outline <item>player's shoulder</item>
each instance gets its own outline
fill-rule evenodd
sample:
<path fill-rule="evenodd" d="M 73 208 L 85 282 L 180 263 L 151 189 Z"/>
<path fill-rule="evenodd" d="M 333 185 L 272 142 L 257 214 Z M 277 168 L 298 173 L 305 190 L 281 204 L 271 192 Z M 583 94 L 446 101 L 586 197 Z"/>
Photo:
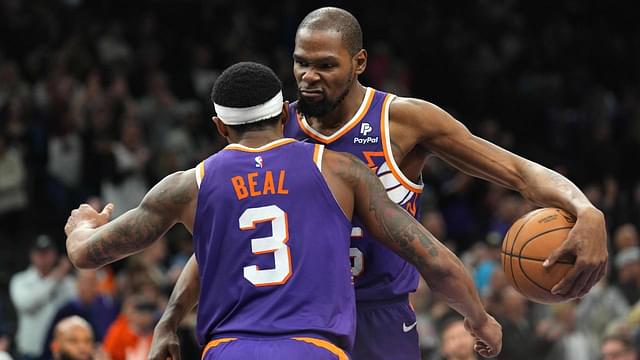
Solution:
<path fill-rule="evenodd" d="M 369 172 L 368 168 L 359 158 L 352 154 L 347 152 L 339 152 L 326 149 L 323 156 L 322 169 L 322 173 L 329 173 L 337 175 L 343 178 L 346 176 L 351 177 L 351 175 L 355 174 L 364 169 Z"/>
<path fill-rule="evenodd" d="M 391 103 L 389 108 L 390 114 L 389 113 L 390 121 L 394 122 L 415 121 L 416 117 L 421 118 L 432 118 L 441 116 L 443 110 L 436 105 L 428 101 L 420 99 L 408 97 L 396 97 Z"/>

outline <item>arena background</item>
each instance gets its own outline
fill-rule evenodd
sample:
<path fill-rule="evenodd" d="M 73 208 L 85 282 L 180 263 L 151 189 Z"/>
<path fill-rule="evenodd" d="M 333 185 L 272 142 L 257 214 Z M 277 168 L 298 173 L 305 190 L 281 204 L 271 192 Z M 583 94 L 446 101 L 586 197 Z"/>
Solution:
<path fill-rule="evenodd" d="M 582 301 L 555 306 L 541 306 L 526 302 L 504 289 L 496 248 L 510 224 L 531 207 L 514 193 L 458 173 L 437 159 L 430 159 L 424 171 L 425 186 L 423 223 L 465 260 L 489 308 L 505 325 L 505 359 L 597 359 L 600 341 L 606 334 L 621 333 L 637 338 L 640 314 L 640 253 L 637 228 L 640 222 L 640 24 L 630 2 L 481 0 L 465 1 L 320 2 L 316 1 L 166 1 L 0 0 L 0 349 L 15 353 L 16 312 L 9 295 L 11 276 L 29 266 L 29 247 L 40 234 L 49 234 L 64 256 L 63 225 L 71 209 L 86 200 L 97 206 L 114 200 L 119 214 L 135 205 L 150 186 L 173 171 L 189 168 L 225 145 L 209 121 L 213 111 L 208 98 L 213 81 L 224 67 L 245 59 L 269 64 L 284 82 L 286 99 L 296 99 L 291 57 L 296 26 L 309 10 L 330 4 L 350 10 L 361 23 L 370 59 L 361 83 L 394 93 L 426 99 L 446 109 L 478 135 L 572 178 L 605 214 L 610 242 L 610 267 L 607 280 Z M 152 296 L 159 312 L 190 250 L 189 234 L 176 229 L 150 251 L 104 270 L 93 280 L 101 295 L 122 302 L 132 288 L 138 287 Z M 425 359 L 438 359 L 440 327 L 449 314 L 423 287 L 414 298 Z M 184 324 L 185 352 L 197 353 L 190 336 L 191 321 Z"/>

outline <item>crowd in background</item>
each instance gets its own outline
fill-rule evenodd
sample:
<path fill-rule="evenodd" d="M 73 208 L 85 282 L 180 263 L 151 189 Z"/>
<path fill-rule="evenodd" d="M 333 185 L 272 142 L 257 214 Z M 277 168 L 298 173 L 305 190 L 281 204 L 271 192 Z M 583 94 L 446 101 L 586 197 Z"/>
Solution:
<path fill-rule="evenodd" d="M 104 359 L 144 359 L 153 327 L 183 266 L 192 251 L 189 233 L 176 228 L 145 252 L 97 271 L 74 271 L 65 259 L 63 226 L 71 210 L 84 201 L 99 209 L 108 202 L 116 203 L 114 217 L 136 206 L 150 186 L 171 172 L 187 169 L 226 145 L 210 122 L 213 111 L 209 98 L 211 86 L 222 69 L 239 60 L 259 61 L 272 67 L 283 81 L 287 100 L 297 97 L 291 58 L 296 27 L 306 12 L 328 3 L 287 0 L 275 2 L 226 1 L 164 1 L 0 0 L 0 355 L 28 359 L 53 356 L 49 345 L 56 336 L 56 321 L 75 314 L 87 320 Z M 479 136 L 569 176 L 606 215 L 610 244 L 610 266 L 606 278 L 581 300 L 547 307 L 528 302 L 504 281 L 498 247 L 509 225 L 533 207 L 515 193 L 460 173 L 434 157 L 425 166 L 422 223 L 461 257 L 472 274 L 487 307 L 504 327 L 503 359 L 596 359 L 602 353 L 630 354 L 638 349 L 640 320 L 640 167 L 635 166 L 640 150 L 640 26 L 626 2 L 475 0 L 461 3 L 434 1 L 385 2 L 371 6 L 358 2 L 331 2 L 352 11 L 362 24 L 369 60 L 361 83 L 400 95 L 423 98 L 445 108 Z M 413 299 L 425 359 L 467 359 L 472 350 L 460 320 L 422 284 Z M 187 358 L 197 358 L 199 350 L 193 336 L 192 316 L 180 328 Z"/>

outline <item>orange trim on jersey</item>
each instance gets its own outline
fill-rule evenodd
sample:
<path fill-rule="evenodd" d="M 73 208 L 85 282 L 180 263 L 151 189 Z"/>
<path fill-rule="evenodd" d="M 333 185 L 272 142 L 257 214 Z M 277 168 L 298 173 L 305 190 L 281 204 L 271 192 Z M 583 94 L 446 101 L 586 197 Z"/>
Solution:
<path fill-rule="evenodd" d="M 348 356 L 346 355 L 345 351 L 333 344 L 325 340 L 315 338 L 307 337 L 294 337 L 291 339 L 295 340 L 305 342 L 327 350 L 333 354 L 337 356 L 338 360 L 349 360 Z"/>
<path fill-rule="evenodd" d="M 280 285 L 286 283 L 292 274 L 292 267 L 291 252 L 290 248 L 286 245 L 289 240 L 288 223 L 288 214 L 284 211 L 285 231 L 285 239 L 281 242 L 287 247 L 288 261 L 288 273 L 282 281 L 268 283 L 264 283 L 256 284 L 252 282 L 253 285 L 257 287 L 269 286 Z M 243 231 L 255 229 L 258 224 L 267 222 L 271 222 L 277 218 L 268 218 L 252 222 L 252 225 L 245 227 L 239 227 Z M 272 253 L 280 249 L 271 249 L 263 251 L 253 252 L 253 254 L 258 255 Z M 257 271 L 261 270 L 258 265 L 252 265 L 255 266 Z"/>
<path fill-rule="evenodd" d="M 236 338 L 219 338 L 221 339 L 216 339 L 209 342 L 205 347 L 202 354 L 201 359 L 205 359 L 204 358 L 206 354 L 210 349 L 219 345 L 222 343 L 225 343 L 234 341 L 239 340 Z"/>
<path fill-rule="evenodd" d="M 320 151 L 320 147 L 323 146 L 319 144 L 315 144 L 314 148 L 313 159 L 314 163 L 318 164 L 318 159 Z"/>
<path fill-rule="evenodd" d="M 252 148 L 239 144 L 231 144 L 226 146 L 223 150 L 235 150 L 253 153 L 264 152 L 280 146 L 288 144 L 296 141 L 295 139 L 283 138 L 284 139 L 279 139 L 263 146 L 256 148 Z"/>
<path fill-rule="evenodd" d="M 386 118 L 387 108 L 389 107 L 391 100 L 393 96 L 388 94 L 385 98 L 382 108 L 381 113 L 381 131 L 382 143 L 384 152 L 385 160 L 389 168 L 394 176 L 404 187 L 413 192 L 418 193 L 422 193 L 422 188 L 419 188 L 405 181 L 403 174 L 399 173 L 399 169 L 396 169 L 395 160 L 391 158 L 393 156 L 390 146 L 388 151 L 386 151 L 387 145 L 387 140 Z"/>
<path fill-rule="evenodd" d="M 307 135 L 315 140 L 325 144 L 331 143 L 337 140 L 357 125 L 368 112 L 374 97 L 375 92 L 372 88 L 367 88 L 363 102 L 363 103 L 356 113 L 355 117 L 348 121 L 343 128 L 328 136 L 323 135 L 319 133 L 308 124 L 306 120 L 301 117 L 300 113 L 296 113 L 296 118 L 301 129 Z"/>
<path fill-rule="evenodd" d="M 378 168 L 372 158 L 375 157 L 384 157 L 384 151 L 377 152 L 369 151 L 363 151 L 363 155 L 367 161 L 367 166 L 375 172 Z"/>

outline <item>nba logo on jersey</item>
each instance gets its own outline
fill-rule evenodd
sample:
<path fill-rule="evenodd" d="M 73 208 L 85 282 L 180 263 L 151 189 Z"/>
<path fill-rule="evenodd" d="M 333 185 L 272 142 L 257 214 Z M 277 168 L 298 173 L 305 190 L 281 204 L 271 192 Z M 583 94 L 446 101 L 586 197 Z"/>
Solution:
<path fill-rule="evenodd" d="M 363 136 L 367 136 L 369 133 L 373 131 L 373 129 L 369 123 L 365 122 L 363 122 L 362 124 L 361 122 L 360 132 Z"/>
<path fill-rule="evenodd" d="M 261 156 L 257 156 L 254 158 L 255 162 L 255 167 L 258 168 L 262 168 L 263 166 L 263 158 Z"/>

